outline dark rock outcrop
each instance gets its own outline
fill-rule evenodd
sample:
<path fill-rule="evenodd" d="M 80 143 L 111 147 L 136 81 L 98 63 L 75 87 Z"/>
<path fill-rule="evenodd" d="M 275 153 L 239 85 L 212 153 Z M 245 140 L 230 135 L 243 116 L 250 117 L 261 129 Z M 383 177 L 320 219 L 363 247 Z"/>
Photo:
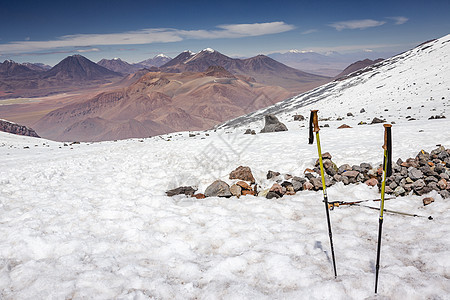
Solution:
<path fill-rule="evenodd" d="M 21 125 L 7 121 L 3 120 L 0 120 L 0 131 L 3 131 L 9 133 L 26 136 L 35 137 L 40 138 L 40 137 L 33 129 L 23 125 Z"/>
<path fill-rule="evenodd" d="M 286 131 L 288 130 L 286 126 L 281 122 L 278 119 L 275 115 L 269 114 L 265 116 L 265 124 L 264 128 L 261 131 L 261 133 L 273 132 Z"/>

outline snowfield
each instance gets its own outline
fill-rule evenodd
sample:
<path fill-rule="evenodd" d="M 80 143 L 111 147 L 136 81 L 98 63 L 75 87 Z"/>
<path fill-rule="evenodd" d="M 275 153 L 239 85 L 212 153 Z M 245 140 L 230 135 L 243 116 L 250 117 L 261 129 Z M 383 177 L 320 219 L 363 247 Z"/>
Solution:
<path fill-rule="evenodd" d="M 255 114 L 247 118 L 252 121 L 226 125 L 215 131 L 199 132 L 194 138 L 185 132 L 144 139 L 135 139 L 113 142 L 70 144 L 0 133 L 0 299 L 386 299 L 450 299 L 450 199 L 442 199 L 435 191 L 425 195 L 436 198 L 434 203 L 423 207 L 422 197 L 410 195 L 386 201 L 385 208 L 420 215 L 416 217 L 385 213 L 384 220 L 378 297 L 373 293 L 379 211 L 355 206 L 340 207 L 330 211 L 338 277 L 333 275 L 322 192 L 305 191 L 278 199 L 249 196 L 225 198 L 213 197 L 199 200 L 183 196 L 167 197 L 164 191 L 183 185 L 194 185 L 200 193 L 217 178 L 229 182 L 228 174 L 240 165 L 249 166 L 262 189 L 273 184 L 265 177 L 269 170 L 299 176 L 318 159 L 316 145 L 308 145 L 308 120 L 292 122 L 292 115 L 297 113 L 309 116 L 309 109 L 319 108 L 319 117 L 331 119 L 319 123 L 330 125 L 320 130 L 322 151 L 331 153 L 336 165 L 368 163 L 376 166 L 382 162 L 383 125 L 355 125 L 381 115 L 393 124 L 393 161 L 414 157 L 422 149 L 431 152 L 438 143 L 450 149 L 450 58 L 450 36 L 446 36 L 416 55 L 405 53 L 406 59 L 393 63 L 389 72 L 406 73 L 426 69 L 440 56 L 442 69 L 432 69 L 437 76 L 411 77 L 418 86 L 431 85 L 417 91 L 417 97 L 397 98 L 400 93 L 388 97 L 397 87 L 387 79 L 384 88 L 378 88 L 372 79 L 357 77 L 337 83 L 351 85 L 354 80 L 361 81 L 358 92 L 376 96 L 379 101 L 356 102 L 357 95 L 346 90 L 336 103 L 326 97 L 310 104 L 294 107 L 292 98 L 283 104 L 293 109 L 279 114 L 290 130 L 285 132 L 244 135 L 245 127 L 259 131 L 263 126 L 262 119 Z M 349 201 L 379 198 L 378 189 L 361 184 L 345 186 L 339 183 L 328 189 L 329 201 Z M 431 115 L 446 115 L 447 119 L 427 120 Z M 379 202 L 368 201 L 367 205 L 379 208 Z M 343 122 L 354 128 L 337 129 Z M 355 117 L 346 117 L 347 112 L 352 112 Z M 406 114 L 417 120 L 408 121 Z M 402 64 L 406 71 L 394 65 Z"/>

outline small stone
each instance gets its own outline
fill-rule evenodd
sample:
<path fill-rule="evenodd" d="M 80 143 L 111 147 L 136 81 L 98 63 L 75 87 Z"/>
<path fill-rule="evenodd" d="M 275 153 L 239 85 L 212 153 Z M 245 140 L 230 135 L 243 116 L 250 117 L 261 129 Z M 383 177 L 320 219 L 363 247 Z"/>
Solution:
<path fill-rule="evenodd" d="M 411 167 L 408 170 L 408 175 L 411 179 L 415 181 L 419 179 L 423 178 L 423 173 L 419 170 L 417 168 Z"/>
<path fill-rule="evenodd" d="M 253 176 L 250 168 L 246 166 L 240 166 L 229 174 L 229 179 L 238 179 L 251 182 L 252 184 L 255 183 L 255 180 Z"/>
<path fill-rule="evenodd" d="M 409 177 L 408 177 L 405 179 L 407 184 L 411 184 L 415 182 Z"/>
<path fill-rule="evenodd" d="M 343 164 L 345 165 L 341 165 L 338 169 L 338 174 L 342 175 L 345 171 L 351 171 L 352 169 L 350 165 L 348 164 Z"/>
<path fill-rule="evenodd" d="M 313 185 L 315 190 L 318 190 L 323 189 L 322 182 L 321 178 L 313 178 L 311 179 L 310 180 L 310 181 Z"/>
<path fill-rule="evenodd" d="M 433 176 L 429 176 L 424 179 L 424 180 L 426 184 L 428 184 L 432 182 L 433 182 L 437 183 L 438 181 L 439 180 L 435 177 Z"/>
<path fill-rule="evenodd" d="M 282 197 L 278 194 L 279 193 L 269 191 L 266 196 L 267 199 L 278 198 Z"/>
<path fill-rule="evenodd" d="M 340 125 L 337 129 L 339 129 L 352 128 L 352 127 L 346 124 L 344 124 Z"/>
<path fill-rule="evenodd" d="M 427 198 L 423 198 L 423 205 L 425 206 L 430 204 L 435 201 L 434 198 L 430 197 L 425 197 Z"/>
<path fill-rule="evenodd" d="M 281 173 L 269 170 L 266 176 L 267 179 L 269 179 L 279 176 L 280 174 Z"/>
<path fill-rule="evenodd" d="M 353 117 L 354 115 L 350 112 L 346 114 L 348 115 L 347 116 Z"/>
<path fill-rule="evenodd" d="M 372 178 L 368 180 L 365 182 L 366 185 L 371 186 L 376 186 L 378 184 L 378 180 L 376 178 Z"/>
<path fill-rule="evenodd" d="M 389 187 L 394 190 L 395 190 L 396 187 L 397 189 L 398 184 L 395 182 L 393 182 L 389 184 Z"/>
<path fill-rule="evenodd" d="M 234 184 L 230 187 L 230 191 L 232 195 L 237 197 L 239 198 L 241 196 L 242 192 L 242 188 L 236 184 Z"/>
<path fill-rule="evenodd" d="M 449 175 L 445 173 L 442 173 L 438 176 L 441 176 L 439 177 L 448 181 L 450 180 L 450 176 Z"/>
<path fill-rule="evenodd" d="M 197 199 L 203 199 L 207 197 L 203 194 L 201 193 L 197 193 L 199 194 L 194 194 L 193 197 L 195 197 Z"/>
<path fill-rule="evenodd" d="M 447 190 L 442 190 L 438 192 L 441 196 L 441 197 L 445 199 L 446 198 L 450 198 L 450 192 Z"/>
<path fill-rule="evenodd" d="M 350 181 L 348 177 L 344 175 L 342 175 L 341 180 L 342 183 L 343 181 L 344 185 L 346 185 L 350 184 Z"/>
<path fill-rule="evenodd" d="M 192 196 L 195 192 L 196 190 L 190 186 L 184 186 L 180 187 L 170 190 L 166 192 L 167 196 L 172 196 L 182 194 L 189 196 Z"/>
<path fill-rule="evenodd" d="M 364 170 L 368 170 L 372 169 L 372 166 L 368 163 L 361 163 L 360 166 L 360 168 Z"/>
<path fill-rule="evenodd" d="M 322 158 L 325 159 L 330 159 L 331 160 L 332 159 L 332 155 L 328 152 L 326 152 L 322 154 Z"/>
<path fill-rule="evenodd" d="M 256 192 L 252 190 L 242 190 L 242 194 L 243 196 L 247 195 L 251 195 L 255 196 L 256 194 Z"/>
<path fill-rule="evenodd" d="M 431 188 L 431 189 L 436 191 L 440 191 L 440 189 L 437 183 L 435 182 L 431 182 L 427 184 L 427 187 Z"/>
<path fill-rule="evenodd" d="M 232 196 L 229 185 L 223 181 L 221 180 L 215 180 L 211 185 L 206 188 L 205 193 L 204 193 L 206 197 L 228 197 Z"/>
<path fill-rule="evenodd" d="M 406 192 L 404 188 L 400 186 L 399 186 L 395 188 L 394 192 L 395 196 L 398 196 L 406 194 L 404 193 Z"/>
<path fill-rule="evenodd" d="M 305 117 L 302 115 L 294 115 L 294 121 L 301 121 L 305 120 Z"/>
<path fill-rule="evenodd" d="M 349 178 L 356 178 L 358 176 L 359 172 L 357 171 L 346 171 L 341 175 L 343 175 Z"/>
<path fill-rule="evenodd" d="M 284 180 L 288 180 L 292 178 L 293 176 L 289 174 L 285 174 L 284 178 L 286 179 Z"/>
<path fill-rule="evenodd" d="M 376 117 L 374 118 L 373 119 L 371 123 L 371 124 L 384 123 L 387 121 L 385 120 L 380 119 Z"/>
<path fill-rule="evenodd" d="M 385 189 L 385 193 L 389 194 L 393 194 L 394 191 L 388 186 L 386 186 Z"/>
<path fill-rule="evenodd" d="M 306 190 L 313 190 L 314 188 L 314 186 L 311 182 L 307 181 L 303 184 L 303 189 Z"/>
<path fill-rule="evenodd" d="M 280 184 L 276 183 L 274 183 L 270 189 L 269 192 L 274 192 L 280 195 L 281 197 L 285 192 L 284 193 L 283 188 Z"/>
<path fill-rule="evenodd" d="M 251 129 L 247 129 L 244 133 L 245 134 L 251 134 Z"/>
<path fill-rule="evenodd" d="M 247 183 L 243 181 L 239 181 L 235 184 L 245 190 L 252 190 L 252 187 Z"/>
<path fill-rule="evenodd" d="M 416 190 L 414 191 L 419 190 L 426 186 L 425 181 L 422 179 L 420 179 L 416 181 L 413 184 L 413 189 Z"/>

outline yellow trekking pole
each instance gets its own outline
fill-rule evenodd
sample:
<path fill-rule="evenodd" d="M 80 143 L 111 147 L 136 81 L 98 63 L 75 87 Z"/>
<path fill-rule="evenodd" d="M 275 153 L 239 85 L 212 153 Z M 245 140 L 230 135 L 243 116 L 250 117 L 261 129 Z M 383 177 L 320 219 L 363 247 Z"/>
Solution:
<path fill-rule="evenodd" d="M 385 131 L 384 138 L 384 145 L 381 147 L 384 149 L 383 170 L 383 178 L 381 190 L 381 200 L 380 207 L 379 226 L 378 239 L 377 252 L 376 271 L 375 280 L 375 293 L 377 293 L 378 283 L 379 268 L 381 247 L 381 239 L 382 231 L 383 217 L 385 194 L 386 178 L 392 175 L 392 146 L 391 129 L 392 125 L 388 124 L 384 124 Z"/>
<path fill-rule="evenodd" d="M 313 131 L 316 135 L 317 145 L 318 151 L 322 183 L 324 200 L 326 212 L 328 228 L 329 235 L 331 247 L 332 260 L 334 271 L 335 278 L 337 277 L 337 273 L 336 268 L 334 250 L 332 236 L 331 224 L 330 219 L 328 201 L 328 196 L 327 196 L 325 180 L 323 162 L 320 143 L 319 132 L 320 129 L 318 123 L 318 116 L 317 114 L 318 110 L 311 110 L 310 120 L 309 137 L 309 144 L 313 144 L 314 138 Z"/>

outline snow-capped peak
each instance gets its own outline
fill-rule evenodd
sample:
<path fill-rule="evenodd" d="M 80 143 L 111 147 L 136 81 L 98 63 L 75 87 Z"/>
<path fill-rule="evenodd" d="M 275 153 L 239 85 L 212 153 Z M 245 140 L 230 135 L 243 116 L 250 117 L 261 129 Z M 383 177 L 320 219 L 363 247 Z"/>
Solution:
<path fill-rule="evenodd" d="M 116 61 L 121 59 L 116 57 L 112 59 L 115 60 L 116 60 Z"/>
<path fill-rule="evenodd" d="M 202 50 L 202 52 L 206 52 L 213 53 L 215 52 L 215 50 L 211 48 L 206 48 Z"/>
<path fill-rule="evenodd" d="M 303 50 L 291 49 L 293 50 L 289 50 L 288 53 L 302 54 L 305 53 L 311 53 L 314 51 L 310 50 Z"/>
<path fill-rule="evenodd" d="M 161 54 L 156 55 L 155 58 L 160 58 L 158 57 L 165 58 L 170 58 L 166 55 L 161 53 Z"/>

